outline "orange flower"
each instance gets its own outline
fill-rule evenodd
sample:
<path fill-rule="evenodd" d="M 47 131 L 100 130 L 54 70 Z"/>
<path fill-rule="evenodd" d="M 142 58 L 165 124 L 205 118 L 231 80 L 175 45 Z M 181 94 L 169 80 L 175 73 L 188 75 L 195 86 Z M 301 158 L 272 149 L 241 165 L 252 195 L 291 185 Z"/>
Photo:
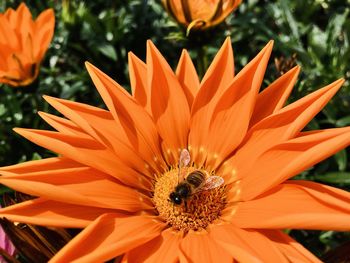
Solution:
<path fill-rule="evenodd" d="M 63 114 L 64 118 L 40 112 L 40 116 L 58 131 L 15 129 L 18 133 L 37 144 L 58 153 L 60 157 L 39 160 L 1 168 L 0 183 L 19 191 L 33 195 L 38 198 L 2 209 L 0 215 L 14 221 L 51 226 L 85 228 L 53 258 L 51 262 L 103 262 L 122 254 L 124 262 L 228 262 L 234 260 L 245 262 L 321 262 L 281 230 L 286 228 L 350 230 L 350 193 L 328 186 L 308 181 L 288 179 L 350 144 L 350 127 L 302 132 L 303 128 L 327 103 L 343 83 L 341 79 L 287 106 L 283 106 L 297 78 L 299 67 L 293 68 L 258 94 L 272 48 L 272 41 L 243 69 L 235 77 L 231 44 L 228 38 L 200 83 L 188 53 L 183 51 L 175 74 L 154 45 L 148 41 L 146 64 L 130 53 L 130 76 L 133 96 L 129 95 L 124 89 L 97 68 L 87 62 L 87 68 L 93 81 L 107 106 L 106 110 L 71 101 L 49 97 L 44 97 L 53 107 Z M 169 197 L 183 177 L 195 170 L 207 176 L 223 177 L 224 184 L 209 190 L 197 192 L 179 205 Z M 186 153 L 187 148 L 190 156 L 183 155 L 179 164 L 180 152 Z"/>
<path fill-rule="evenodd" d="M 198 29 L 202 30 L 216 25 L 222 22 L 241 2 L 241 0 L 177 0 L 162 0 L 163 4 L 168 12 L 177 20 L 177 22 L 183 25 L 189 29 Z"/>
<path fill-rule="evenodd" d="M 53 9 L 48 9 L 41 13 L 35 21 L 32 18 L 30 11 L 24 3 L 21 3 L 16 11 L 10 8 L 3 14 L 0 14 L 0 83 L 5 83 L 14 86 L 25 86 L 31 84 L 37 77 L 39 72 L 40 64 L 49 45 L 53 35 L 55 19 Z"/>

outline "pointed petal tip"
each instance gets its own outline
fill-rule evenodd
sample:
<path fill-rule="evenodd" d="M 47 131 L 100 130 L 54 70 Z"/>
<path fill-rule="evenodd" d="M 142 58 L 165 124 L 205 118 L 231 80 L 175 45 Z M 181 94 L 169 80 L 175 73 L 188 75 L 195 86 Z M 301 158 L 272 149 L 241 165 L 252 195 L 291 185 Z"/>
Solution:
<path fill-rule="evenodd" d="M 301 66 L 299 65 L 298 65 L 294 66 L 294 67 L 290 69 L 281 76 L 287 75 L 285 76 L 289 75 L 297 77 L 299 74 L 301 70 Z"/>
<path fill-rule="evenodd" d="M 147 55 L 150 54 L 151 56 L 157 53 L 157 51 L 160 53 L 157 48 L 151 40 L 147 40 Z"/>
<path fill-rule="evenodd" d="M 92 65 L 89 61 L 85 61 L 84 64 L 86 68 L 90 67 Z"/>
<path fill-rule="evenodd" d="M 146 43 L 148 47 L 148 45 L 154 45 L 152 40 L 151 39 L 147 39 Z"/>
<path fill-rule="evenodd" d="M 37 112 L 37 113 L 42 119 L 46 121 L 52 118 L 51 115 L 52 117 L 52 115 L 46 112 L 40 111 Z"/>
<path fill-rule="evenodd" d="M 301 69 L 301 66 L 299 65 L 298 65 L 294 66 L 294 67 L 289 70 L 296 73 L 299 73 Z"/>
<path fill-rule="evenodd" d="M 342 86 L 344 84 L 345 80 L 344 78 L 339 78 L 341 79 L 338 79 L 324 87 L 322 87 L 330 90 L 335 90 L 335 92 L 339 91 L 339 90 Z"/>
<path fill-rule="evenodd" d="M 263 59 L 265 57 L 267 59 L 269 59 L 271 55 L 273 47 L 274 41 L 272 40 L 270 40 L 261 50 L 256 57 L 256 58 L 259 57 L 261 58 L 259 59 Z"/>
<path fill-rule="evenodd" d="M 85 66 L 89 74 L 90 74 L 91 71 L 98 69 L 98 68 L 88 61 L 85 61 Z"/>
<path fill-rule="evenodd" d="M 37 113 L 40 117 L 44 119 L 47 114 L 47 113 L 42 111 L 38 111 Z"/>
<path fill-rule="evenodd" d="M 221 47 L 221 49 L 231 49 L 232 51 L 232 45 L 230 36 L 227 36 L 224 41 Z"/>
<path fill-rule="evenodd" d="M 35 135 L 35 132 L 39 131 L 39 132 L 43 130 L 39 130 L 27 128 L 21 128 L 15 127 L 17 128 L 13 128 L 13 131 L 23 137 L 29 140 L 31 139 L 29 139 L 34 133 Z"/>
<path fill-rule="evenodd" d="M 54 104 L 58 102 L 60 99 L 52 96 L 47 95 L 43 95 L 43 99 L 49 104 L 54 107 Z"/>
<path fill-rule="evenodd" d="M 190 56 L 188 51 L 186 50 L 188 49 L 182 49 L 180 57 L 180 60 L 186 61 L 187 60 L 192 60 Z"/>
<path fill-rule="evenodd" d="M 49 8 L 44 11 L 51 14 L 49 15 L 54 17 L 54 9 L 53 8 Z"/>
<path fill-rule="evenodd" d="M 128 59 L 131 60 L 129 59 L 133 58 L 137 56 L 131 51 L 129 51 L 128 54 Z"/>
<path fill-rule="evenodd" d="M 187 49 L 182 49 L 181 56 L 189 55 L 188 54 L 188 53 Z"/>
<path fill-rule="evenodd" d="M 263 49 L 264 50 L 271 52 L 274 45 L 274 40 L 270 40 Z"/>
<path fill-rule="evenodd" d="M 338 82 L 340 86 L 342 86 L 344 84 L 345 80 L 346 79 L 342 77 L 342 78 L 339 79 L 334 82 L 337 82 L 338 85 Z"/>
<path fill-rule="evenodd" d="M 48 101 L 52 99 L 54 97 L 47 95 L 42 95 L 43 99 L 46 101 Z"/>
<path fill-rule="evenodd" d="M 146 47 L 147 51 L 150 50 L 156 49 L 156 47 L 153 42 L 149 39 L 148 39 L 146 43 Z"/>
<path fill-rule="evenodd" d="M 136 55 L 131 51 L 129 51 L 128 54 L 128 62 L 129 66 L 133 66 L 134 65 L 138 62 L 142 62 L 143 64 L 143 61 Z"/>
<path fill-rule="evenodd" d="M 98 73 L 102 73 L 102 71 L 91 63 L 87 61 L 85 63 L 86 70 L 87 68 L 88 73 L 92 79 L 93 75 L 97 75 Z"/>
<path fill-rule="evenodd" d="M 16 10 L 17 12 L 22 9 L 27 9 L 29 13 L 29 10 L 27 6 L 23 1 L 17 8 Z"/>
<path fill-rule="evenodd" d="M 12 129 L 14 132 L 22 136 L 24 136 L 21 134 L 25 133 L 26 129 L 24 128 L 23 128 L 16 127 Z"/>

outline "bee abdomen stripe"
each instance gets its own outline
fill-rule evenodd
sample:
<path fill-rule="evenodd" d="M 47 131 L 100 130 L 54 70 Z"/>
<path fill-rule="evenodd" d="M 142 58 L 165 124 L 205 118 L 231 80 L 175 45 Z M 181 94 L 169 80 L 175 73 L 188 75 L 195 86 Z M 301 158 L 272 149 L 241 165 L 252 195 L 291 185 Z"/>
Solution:
<path fill-rule="evenodd" d="M 188 183 L 192 184 L 195 187 L 199 187 L 205 180 L 205 175 L 203 173 L 199 172 L 193 172 L 191 173 L 190 173 L 186 179 Z"/>

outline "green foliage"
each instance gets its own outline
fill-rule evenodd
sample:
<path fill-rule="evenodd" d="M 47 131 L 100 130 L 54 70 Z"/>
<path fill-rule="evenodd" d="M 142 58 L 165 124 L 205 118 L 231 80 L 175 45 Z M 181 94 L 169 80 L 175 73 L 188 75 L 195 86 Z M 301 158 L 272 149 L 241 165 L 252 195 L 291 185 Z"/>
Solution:
<path fill-rule="evenodd" d="M 11 130 L 15 127 L 48 128 L 38 116 L 37 111 L 56 112 L 44 102 L 41 96 L 45 94 L 104 107 L 84 67 L 84 62 L 88 61 L 101 69 L 130 91 L 127 63 L 129 50 L 145 60 L 146 39 L 152 39 L 168 60 L 172 67 L 176 65 L 182 48 L 188 48 L 201 76 L 226 36 L 231 36 L 235 55 L 236 71 L 240 70 L 271 38 L 276 42 L 264 84 L 264 88 L 281 74 L 281 69 L 275 66 L 274 61 L 291 60 L 294 54 L 297 64 L 301 65 L 302 72 L 289 102 L 293 101 L 343 76 L 346 80 L 342 89 L 325 109 L 309 124 L 308 129 L 315 129 L 350 126 L 350 50 L 349 46 L 350 28 L 350 0 L 268 0 L 245 0 L 235 13 L 227 19 L 225 23 L 210 31 L 202 33 L 190 32 L 189 38 L 185 36 L 185 29 L 180 27 L 164 11 L 159 1 L 154 0 L 80 1 L 49 1 L 32 0 L 27 3 L 35 16 L 46 8 L 54 8 L 56 16 L 56 26 L 54 39 L 42 65 L 39 79 L 29 87 L 13 88 L 6 85 L 0 85 L 0 165 L 7 165 L 29 160 L 55 155 L 19 137 Z M 302 173 L 297 177 L 321 182 L 350 190 L 349 155 L 347 149 Z M 349 235 L 332 232 L 302 231 L 291 231 L 290 234 L 319 256 L 347 239 Z M 0 1 L 0 12 L 9 7 L 16 8 L 20 2 L 14 0 Z M 0 193 L 9 190 L 2 187 Z"/>

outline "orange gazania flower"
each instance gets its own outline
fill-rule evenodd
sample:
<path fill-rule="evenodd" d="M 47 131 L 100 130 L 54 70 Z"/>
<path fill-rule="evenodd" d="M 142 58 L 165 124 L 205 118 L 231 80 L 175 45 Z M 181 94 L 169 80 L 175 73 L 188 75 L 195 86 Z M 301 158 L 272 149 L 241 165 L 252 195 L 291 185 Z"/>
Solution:
<path fill-rule="evenodd" d="M 272 48 L 272 41 L 243 69 L 235 77 L 231 44 L 228 38 L 216 56 L 201 83 L 187 52 L 183 51 L 175 74 L 154 45 L 148 41 L 146 64 L 130 53 L 130 73 L 132 96 L 100 70 L 88 63 L 87 68 L 93 81 L 107 106 L 106 110 L 71 101 L 49 97 L 44 97 L 53 107 L 63 114 L 65 118 L 43 113 L 39 115 L 58 131 L 15 129 L 18 133 L 37 144 L 59 153 L 60 157 L 45 159 L 1 168 L 0 182 L 16 190 L 30 194 L 38 198 L 2 209 L 0 215 L 14 221 L 51 226 L 85 228 L 53 258 L 51 262 L 104 262 L 121 254 L 125 262 L 218 262 L 230 262 L 234 259 L 240 262 L 321 262 L 281 230 L 286 228 L 350 230 L 350 193 L 328 186 L 308 181 L 288 179 L 350 144 L 350 127 L 302 132 L 305 125 L 314 117 L 339 89 L 344 80 L 339 80 L 287 106 L 283 106 L 297 78 L 299 67 L 293 68 L 258 94 Z M 223 177 L 224 184 L 210 190 L 197 192 L 177 205 L 169 196 L 188 174 L 194 171 L 209 176 Z M 180 152 L 190 153 L 179 161 Z"/>
<path fill-rule="evenodd" d="M 214 26 L 222 22 L 241 2 L 241 0 L 162 0 L 163 4 L 168 12 L 181 24 L 190 29 L 201 30 Z"/>
<path fill-rule="evenodd" d="M 4 14 L 0 14 L 0 83 L 5 83 L 14 86 L 26 86 L 33 82 L 37 77 L 39 72 L 40 64 L 49 45 L 53 35 L 55 19 L 53 9 L 48 9 L 41 13 L 34 22 L 30 12 L 25 4 L 21 3 L 16 11 L 9 7 Z"/>

